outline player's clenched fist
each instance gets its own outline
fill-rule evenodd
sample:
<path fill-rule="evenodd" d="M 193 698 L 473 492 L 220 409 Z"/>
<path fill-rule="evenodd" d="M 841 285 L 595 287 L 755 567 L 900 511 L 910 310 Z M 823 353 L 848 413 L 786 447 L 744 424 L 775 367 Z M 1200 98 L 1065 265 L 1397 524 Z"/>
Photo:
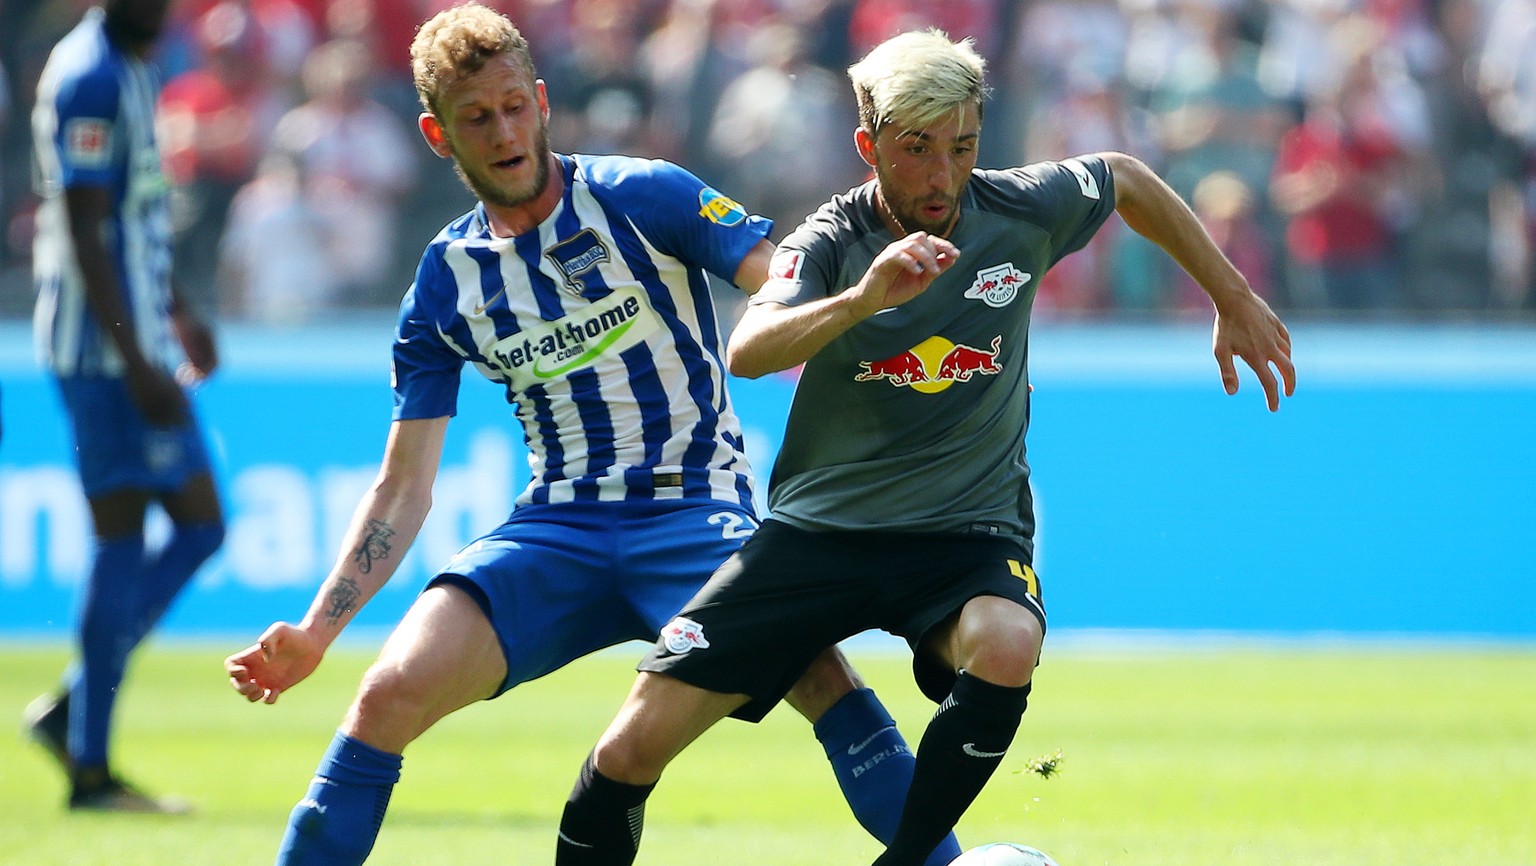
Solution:
<path fill-rule="evenodd" d="M 225 665 L 232 687 L 250 702 L 274 703 L 281 693 L 304 679 L 317 667 L 325 649 L 318 640 L 310 633 L 285 622 L 278 622 L 269 627 L 255 644 L 226 658 Z"/>
<path fill-rule="evenodd" d="M 860 285 L 855 288 L 864 304 L 864 315 L 871 315 L 881 310 L 903 304 L 925 291 L 937 277 L 954 264 L 959 255 L 959 249 L 947 239 L 924 232 L 916 232 L 890 243 L 873 261 Z"/>

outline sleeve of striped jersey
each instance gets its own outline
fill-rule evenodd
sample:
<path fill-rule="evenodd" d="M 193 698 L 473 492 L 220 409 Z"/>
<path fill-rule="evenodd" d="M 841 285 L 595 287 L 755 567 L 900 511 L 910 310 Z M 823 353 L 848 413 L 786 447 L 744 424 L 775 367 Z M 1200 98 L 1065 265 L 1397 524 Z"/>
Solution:
<path fill-rule="evenodd" d="M 120 106 L 120 84 L 109 67 L 97 67 L 86 74 L 72 77 L 61 83 L 55 95 L 55 107 L 58 124 L 54 132 L 54 143 L 60 159 L 61 181 L 65 187 L 112 185 L 122 169 L 116 157 L 121 143 L 116 141 Z"/>
<path fill-rule="evenodd" d="M 429 251 L 418 270 L 417 279 L 402 301 L 391 359 L 391 384 L 394 398 L 393 421 L 454 416 L 464 359 L 447 345 L 440 334 L 430 302 L 435 279 L 448 279 Z"/>
<path fill-rule="evenodd" d="M 644 205 L 630 208 L 631 219 L 657 249 L 688 264 L 700 267 L 732 284 L 739 266 L 749 251 L 772 230 L 773 222 L 767 218 L 747 212 L 743 206 L 705 184 L 690 172 L 670 162 L 651 160 L 643 162 L 646 172 L 640 187 L 624 186 L 630 200 Z"/>

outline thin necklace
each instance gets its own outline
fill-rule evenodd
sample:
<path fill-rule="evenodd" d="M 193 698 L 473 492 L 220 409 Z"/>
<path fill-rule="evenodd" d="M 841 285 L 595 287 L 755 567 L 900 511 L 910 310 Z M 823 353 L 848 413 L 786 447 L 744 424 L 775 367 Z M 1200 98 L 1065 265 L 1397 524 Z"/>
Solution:
<path fill-rule="evenodd" d="M 897 216 L 884 197 L 882 192 L 877 184 L 876 189 L 877 214 L 882 207 L 886 216 L 897 226 L 900 231 L 899 237 L 905 237 L 912 234 Z"/>

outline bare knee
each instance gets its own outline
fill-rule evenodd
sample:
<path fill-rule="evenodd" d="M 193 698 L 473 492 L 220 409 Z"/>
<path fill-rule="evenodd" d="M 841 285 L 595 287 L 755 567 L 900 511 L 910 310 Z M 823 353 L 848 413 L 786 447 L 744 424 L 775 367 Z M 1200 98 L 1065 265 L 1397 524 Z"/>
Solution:
<path fill-rule="evenodd" d="M 507 666 L 494 630 L 475 602 L 461 589 L 440 585 L 425 590 L 387 641 L 378 659 L 366 672 L 343 726 L 343 732 L 381 750 L 398 753 L 444 716 L 460 708 L 492 696 L 506 677 Z"/>
<path fill-rule="evenodd" d="M 1043 626 L 1031 611 L 1013 602 L 998 597 L 984 597 L 971 600 L 962 613 L 956 632 L 958 666 L 988 682 L 1003 686 L 1016 687 L 1029 683 L 1038 661 L 1044 633 Z"/>
<path fill-rule="evenodd" d="M 647 785 L 657 783 L 673 755 L 662 749 L 656 748 L 655 744 L 633 733 L 611 727 L 600 739 L 593 751 L 592 756 L 594 765 L 601 774 L 609 779 L 631 785 Z"/>
<path fill-rule="evenodd" d="M 429 728 L 436 719 L 430 710 L 434 703 L 431 695 L 401 667 L 381 659 L 373 664 L 365 674 L 343 724 L 343 732 L 381 750 L 397 754 Z"/>

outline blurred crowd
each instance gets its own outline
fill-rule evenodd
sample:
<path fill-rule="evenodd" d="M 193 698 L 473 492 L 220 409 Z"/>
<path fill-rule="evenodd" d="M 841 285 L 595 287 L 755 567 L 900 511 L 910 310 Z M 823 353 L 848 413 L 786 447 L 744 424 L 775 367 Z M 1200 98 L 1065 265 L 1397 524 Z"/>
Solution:
<path fill-rule="evenodd" d="M 1536 315 L 1536 0 L 483 0 L 513 17 L 529 38 L 552 104 L 551 142 L 558 151 L 666 156 L 776 222 L 780 237 L 826 197 L 866 179 L 850 138 L 857 117 L 843 70 L 877 42 L 900 30 L 930 25 L 975 39 L 992 70 L 980 164 L 994 168 L 1112 148 L 1138 155 L 1169 179 L 1260 293 L 1291 314 L 1361 318 L 1472 316 L 1495 320 Z M 187 295 L 228 320 L 299 324 L 342 310 L 393 306 L 408 283 L 419 251 L 441 225 L 472 203 L 450 170 L 418 141 L 407 51 L 415 26 L 451 0 L 175 0 L 171 26 L 161 45 L 161 143 L 175 195 L 176 270 Z M 31 192 L 29 111 L 38 74 L 52 44 L 77 21 L 88 0 L 0 0 L 0 315 L 26 315 L 32 298 L 28 272 L 35 200 Z M 1202 294 L 1124 225 L 1111 225 L 1041 283 L 1041 314 L 1060 317 L 1166 317 L 1206 310 Z"/>

